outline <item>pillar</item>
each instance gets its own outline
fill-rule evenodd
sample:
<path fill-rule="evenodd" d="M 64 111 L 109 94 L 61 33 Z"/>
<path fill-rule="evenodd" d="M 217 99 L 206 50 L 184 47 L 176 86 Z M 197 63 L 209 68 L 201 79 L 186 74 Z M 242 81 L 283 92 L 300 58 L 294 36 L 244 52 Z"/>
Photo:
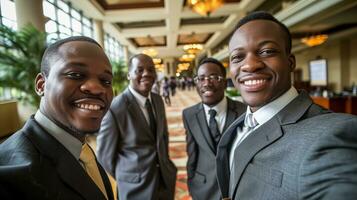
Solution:
<path fill-rule="evenodd" d="M 18 28 L 20 29 L 25 26 L 29 24 L 31 24 L 35 27 L 40 31 L 45 31 L 45 18 L 43 14 L 43 7 L 42 0 L 15 0 L 16 13 L 17 21 Z"/>
<path fill-rule="evenodd" d="M 94 20 L 94 24 L 93 22 L 94 28 L 93 26 L 94 30 L 94 38 L 104 49 L 104 37 L 103 22 L 100 20 Z"/>
<path fill-rule="evenodd" d="M 124 58 L 125 63 L 128 63 L 130 58 L 128 47 L 129 46 L 123 46 L 123 50 Z"/>

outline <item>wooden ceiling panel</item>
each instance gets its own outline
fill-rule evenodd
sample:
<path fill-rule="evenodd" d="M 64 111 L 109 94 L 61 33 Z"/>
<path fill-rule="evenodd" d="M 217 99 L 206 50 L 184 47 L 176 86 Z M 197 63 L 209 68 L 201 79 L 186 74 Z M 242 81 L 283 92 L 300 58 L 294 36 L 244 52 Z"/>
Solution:
<path fill-rule="evenodd" d="M 187 18 L 181 19 L 180 25 L 191 25 L 212 24 L 220 24 L 224 23 L 228 16 L 220 16 L 218 17 L 207 17 L 191 18 Z"/>
<path fill-rule="evenodd" d="M 98 2 L 101 7 L 105 10 L 114 10 L 129 9 L 148 8 L 165 7 L 164 0 L 94 0 Z"/>
<path fill-rule="evenodd" d="M 201 33 L 195 34 L 197 33 L 194 33 L 190 34 L 181 34 L 178 36 L 178 40 L 177 44 L 179 45 L 190 44 L 205 44 L 208 40 L 213 34 L 214 33 Z"/>
<path fill-rule="evenodd" d="M 144 37 L 140 37 L 130 38 L 130 39 L 134 44 L 137 47 L 151 47 L 166 46 L 166 36 L 155 36 L 155 37 L 148 35 L 150 36 Z"/>
<path fill-rule="evenodd" d="M 138 28 L 145 28 L 158 27 L 162 27 L 166 26 L 166 24 L 165 20 L 157 20 L 153 21 L 140 21 L 125 23 L 116 23 L 118 26 L 119 27 L 123 29 Z"/>

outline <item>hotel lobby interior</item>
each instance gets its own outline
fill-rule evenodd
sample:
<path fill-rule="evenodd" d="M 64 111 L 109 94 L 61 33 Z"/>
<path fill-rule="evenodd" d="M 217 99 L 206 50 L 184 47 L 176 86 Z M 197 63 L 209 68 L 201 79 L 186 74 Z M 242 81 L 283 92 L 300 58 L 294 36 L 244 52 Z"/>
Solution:
<path fill-rule="evenodd" d="M 159 82 L 166 76 L 173 77 L 180 81 L 182 77 L 193 77 L 198 64 L 203 58 L 212 57 L 222 62 L 228 73 L 229 65 L 228 43 L 239 20 L 250 12 L 262 10 L 269 12 L 288 27 L 292 36 L 292 51 L 296 58 L 296 68 L 292 75 L 293 86 L 298 89 L 306 90 L 317 104 L 335 112 L 357 114 L 357 51 L 353 48 L 357 47 L 357 1 L 353 0 L 200 0 L 25 0 L 0 0 L 0 25 L 9 27 L 16 32 L 31 24 L 39 31 L 45 33 L 47 44 L 74 35 L 84 35 L 95 39 L 104 49 L 111 61 L 118 64 L 123 76 L 114 92 L 119 95 L 127 83 L 126 76 L 128 59 L 134 54 L 145 53 L 153 58 Z M 199 102 L 200 98 L 194 90 L 180 90 L 171 100 L 173 105 L 165 107 L 168 121 L 170 156 L 178 169 L 175 200 L 190 200 L 187 187 L 185 132 L 182 121 L 182 110 Z M 32 94 L 5 79 L 6 68 L 2 67 L 4 62 L 0 61 L 0 143 L 17 130 L 21 128 L 26 119 L 36 112 L 38 104 L 26 102 L 26 97 Z M 228 87 L 227 94 L 233 89 L 232 99 L 240 100 L 239 91 Z M 32 70 L 24 68 L 24 77 L 33 77 Z M 18 75 L 14 76 L 17 82 L 26 81 Z M 95 137 L 91 144 L 95 148 Z M 34 83 L 23 83 L 28 86 Z"/>

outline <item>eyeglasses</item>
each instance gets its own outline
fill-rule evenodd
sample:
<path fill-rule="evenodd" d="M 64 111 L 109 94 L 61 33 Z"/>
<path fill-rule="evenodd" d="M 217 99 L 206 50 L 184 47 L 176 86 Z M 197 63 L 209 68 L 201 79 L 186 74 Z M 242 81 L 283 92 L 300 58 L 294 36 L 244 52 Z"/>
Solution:
<path fill-rule="evenodd" d="M 197 83 L 202 83 L 206 80 L 208 80 L 213 83 L 217 83 L 221 82 L 224 78 L 224 77 L 216 75 L 212 75 L 208 76 L 198 76 L 194 77 L 194 81 Z"/>

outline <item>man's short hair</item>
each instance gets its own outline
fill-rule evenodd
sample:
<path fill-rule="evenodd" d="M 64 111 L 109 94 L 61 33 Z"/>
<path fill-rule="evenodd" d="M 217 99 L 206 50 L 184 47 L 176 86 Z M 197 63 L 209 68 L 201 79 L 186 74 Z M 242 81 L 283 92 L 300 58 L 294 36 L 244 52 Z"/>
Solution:
<path fill-rule="evenodd" d="M 226 70 L 222 63 L 216 59 L 209 57 L 210 58 L 205 58 L 201 60 L 196 70 L 196 75 L 198 71 L 201 66 L 206 63 L 211 63 L 215 64 L 219 66 L 221 71 L 224 78 L 226 77 Z"/>
<path fill-rule="evenodd" d="M 279 25 L 285 34 L 286 36 L 286 49 L 287 53 L 291 54 L 292 42 L 291 35 L 289 29 L 281 22 L 274 17 L 274 16 L 267 12 L 263 11 L 256 11 L 247 15 L 241 19 L 238 23 L 236 27 L 236 31 L 237 30 L 243 25 L 251 21 L 258 20 L 266 20 L 274 22 Z"/>
<path fill-rule="evenodd" d="M 41 73 L 42 73 L 47 77 L 49 73 L 52 63 L 52 59 L 58 52 L 60 46 L 66 43 L 74 41 L 84 41 L 92 43 L 97 45 L 102 48 L 99 43 L 98 43 L 93 39 L 88 37 L 82 36 L 73 36 L 63 39 L 59 40 L 52 44 L 47 47 L 43 55 L 41 63 Z"/>

